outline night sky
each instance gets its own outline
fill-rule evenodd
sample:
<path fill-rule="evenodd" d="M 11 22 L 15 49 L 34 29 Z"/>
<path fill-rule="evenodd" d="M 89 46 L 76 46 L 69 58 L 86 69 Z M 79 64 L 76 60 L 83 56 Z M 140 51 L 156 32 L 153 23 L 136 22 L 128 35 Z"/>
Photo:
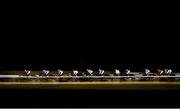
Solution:
<path fill-rule="evenodd" d="M 15 70 L 24 70 L 25 68 L 29 68 L 33 70 L 40 70 L 44 68 L 52 69 L 56 69 L 61 68 L 66 70 L 79 69 L 83 70 L 88 68 L 96 69 L 101 68 L 109 70 L 116 68 L 122 69 L 127 68 L 138 71 L 142 70 L 146 67 L 151 69 L 162 68 L 171 68 L 180 71 L 179 59 L 178 44 L 179 43 L 175 43 L 176 38 L 172 37 L 177 33 L 175 28 L 172 26 L 165 25 L 161 18 L 161 20 L 157 22 L 159 23 L 150 20 L 146 21 L 141 19 L 140 23 L 137 21 L 131 21 L 129 18 L 128 22 L 121 24 L 121 29 L 114 26 L 117 22 L 112 22 L 112 24 L 105 24 L 103 20 L 99 20 L 98 22 L 88 21 L 87 23 L 86 19 L 84 24 L 82 19 L 79 24 L 77 18 L 77 22 L 69 20 L 65 24 L 61 24 L 60 28 L 50 24 L 46 24 L 41 20 L 37 22 L 29 21 L 24 24 L 20 24 L 11 20 L 7 23 L 12 26 L 5 25 L 2 31 L 5 33 L 2 37 L 0 45 L 0 70 L 6 70 L 10 69 Z M 16 25 L 20 25 L 17 28 Z M 56 24 L 57 22 L 51 23 Z"/>
<path fill-rule="evenodd" d="M 13 39 L 9 40 L 9 38 L 1 40 L 1 44 L 0 61 L 0 70 L 6 70 L 10 69 L 15 70 L 25 70 L 23 69 L 40 70 L 46 68 L 54 70 L 61 68 L 67 70 L 77 69 L 84 70 L 88 68 L 96 69 L 101 68 L 107 70 L 111 70 L 115 68 L 125 69 L 126 68 L 139 71 L 144 69 L 146 67 L 151 69 L 162 68 L 170 68 L 174 70 L 180 71 L 179 59 L 179 55 L 177 43 L 165 43 L 168 38 L 164 41 L 160 39 L 148 37 L 144 38 L 140 37 L 132 38 L 134 37 L 119 37 L 107 36 L 104 38 L 96 36 L 92 37 L 88 35 L 84 37 L 82 35 L 78 37 L 58 37 L 53 34 L 52 33 L 52 37 L 48 36 L 41 38 L 37 36 L 31 37 L 29 34 L 25 37 L 17 37 Z"/>
<path fill-rule="evenodd" d="M 53 37 L 45 38 L 39 42 L 35 37 L 28 37 L 23 39 L 16 42 L 12 40 L 7 39 L 3 40 L 8 46 L 1 44 L 0 67 L 1 70 L 22 70 L 26 69 L 37 70 L 41 70 L 45 68 L 52 70 L 57 70 L 58 68 L 66 70 L 78 69 L 79 70 L 84 70 L 88 68 L 95 70 L 101 68 L 107 70 L 112 70 L 115 68 L 124 69 L 128 68 L 134 71 L 140 71 L 144 69 L 144 67 L 154 70 L 158 68 L 170 68 L 176 71 L 180 71 L 180 66 L 178 60 L 178 54 L 177 50 L 173 50 L 178 47 L 174 45 L 169 45 L 165 43 L 161 44 L 157 41 L 153 39 L 146 42 L 142 38 L 141 40 L 132 38 L 130 43 L 125 43 L 130 38 L 125 37 L 121 38 L 117 38 L 113 37 L 96 39 L 96 37 L 92 37 L 80 38 L 82 37 L 73 38 L 65 37 L 61 38 Z"/>
<path fill-rule="evenodd" d="M 133 49 L 137 48 L 137 46 L 131 47 L 132 48 L 122 46 L 122 44 L 118 46 L 118 45 L 114 46 L 106 45 L 101 46 L 101 48 L 97 45 L 99 44 L 94 44 L 95 46 L 90 47 L 86 45 L 83 46 L 79 45 L 69 45 L 72 47 L 61 46 L 61 44 L 56 46 L 52 46 L 50 42 L 50 45 L 44 45 L 44 46 L 36 44 L 33 47 L 32 45 L 16 46 L 7 47 L 2 53 L 1 51 L 0 64 L 0 69 L 3 70 L 22 70 L 26 69 L 35 70 L 40 70 L 44 69 L 57 70 L 58 68 L 66 70 L 71 70 L 75 69 L 80 70 L 85 70 L 88 68 L 96 70 L 100 68 L 107 70 L 112 70 L 116 68 L 121 69 L 125 69 L 127 68 L 132 70 L 133 71 L 142 71 L 145 67 L 154 70 L 158 68 L 170 68 L 174 70 L 175 71 L 180 71 L 178 61 L 178 57 L 172 53 L 171 54 L 159 53 L 158 49 L 154 49 L 155 52 L 149 52 L 149 50 L 144 50 L 144 48 L 142 47 L 135 50 Z M 150 53 L 145 53 L 148 52 Z M 173 54 L 173 59 L 172 57 Z"/>

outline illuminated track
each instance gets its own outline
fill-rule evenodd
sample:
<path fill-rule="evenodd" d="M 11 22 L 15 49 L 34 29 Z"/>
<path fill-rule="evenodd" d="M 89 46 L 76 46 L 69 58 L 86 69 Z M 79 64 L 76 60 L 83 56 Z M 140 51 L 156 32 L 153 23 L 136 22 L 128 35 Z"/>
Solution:
<path fill-rule="evenodd" d="M 31 78 L 29 79 L 38 78 L 49 78 L 49 79 L 53 78 L 51 79 L 55 78 L 53 79 L 58 78 L 113 78 L 111 79 L 116 78 L 169 78 L 167 77 L 172 78 L 180 78 L 180 75 L 172 76 L 26 76 L 12 75 L 0 75 L 0 78 Z"/>
<path fill-rule="evenodd" d="M 103 90 L 180 90 L 180 74 L 176 74 L 176 76 L 144 76 L 140 75 L 130 76 L 29 76 L 9 75 L 0 75 L 0 79 L 4 80 L 5 78 L 5 81 L 0 82 L 0 89 L 84 89 Z M 174 81 L 167 81 L 169 80 L 162 81 L 158 81 L 160 80 L 155 78 L 178 78 Z M 148 78 L 153 78 L 153 81 L 148 81 Z M 124 81 L 120 81 L 124 79 L 120 79 L 122 78 L 126 78 L 128 79 Z M 83 80 L 84 78 L 88 80 L 82 81 L 81 82 L 81 78 Z M 113 81 L 113 79 L 118 79 L 118 81 Z M 107 81 L 101 81 L 100 79 L 105 80 L 109 80 Z M 65 79 L 65 81 L 57 81 L 63 79 L 61 80 Z M 138 81 L 142 79 L 146 81 Z M 131 80 L 127 80 L 130 78 L 131 78 Z M 27 81 L 25 80 L 30 80 L 31 81 Z M 19 79 L 20 81 L 17 80 Z"/>
<path fill-rule="evenodd" d="M 91 89 L 96 90 L 180 90 L 180 82 L 136 82 L 133 81 L 129 82 L 0 82 L 0 89 L 82 89 L 87 90 Z"/>

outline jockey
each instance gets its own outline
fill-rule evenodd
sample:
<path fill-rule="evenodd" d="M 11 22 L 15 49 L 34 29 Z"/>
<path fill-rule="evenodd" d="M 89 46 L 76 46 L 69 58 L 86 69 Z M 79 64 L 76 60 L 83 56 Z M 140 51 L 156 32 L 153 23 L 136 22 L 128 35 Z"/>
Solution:
<path fill-rule="evenodd" d="M 46 75 L 48 75 L 49 74 L 49 70 L 43 70 L 42 72 Z"/>
<path fill-rule="evenodd" d="M 78 76 L 78 71 L 77 70 L 73 70 L 73 76 Z"/>
<path fill-rule="evenodd" d="M 159 69 L 157 69 L 158 73 L 160 76 L 164 74 L 164 71 Z"/>
<path fill-rule="evenodd" d="M 25 72 L 26 76 L 30 76 L 31 72 L 30 70 L 25 70 Z"/>
<path fill-rule="evenodd" d="M 87 71 L 92 77 L 93 73 L 93 70 L 87 69 Z"/>
<path fill-rule="evenodd" d="M 128 69 L 125 70 L 125 71 L 128 76 L 130 74 L 130 70 Z"/>
<path fill-rule="evenodd" d="M 58 75 L 62 76 L 63 74 L 63 70 L 58 69 Z"/>
<path fill-rule="evenodd" d="M 146 68 L 143 70 L 145 70 L 145 74 L 148 75 L 150 72 L 150 70 Z"/>
<path fill-rule="evenodd" d="M 116 75 L 120 75 L 121 72 L 119 70 L 115 69 L 115 73 Z"/>
<path fill-rule="evenodd" d="M 103 76 L 103 75 L 105 71 L 101 69 L 99 69 L 99 75 Z"/>
<path fill-rule="evenodd" d="M 170 69 L 165 69 L 165 74 L 169 75 L 172 74 L 172 70 Z"/>

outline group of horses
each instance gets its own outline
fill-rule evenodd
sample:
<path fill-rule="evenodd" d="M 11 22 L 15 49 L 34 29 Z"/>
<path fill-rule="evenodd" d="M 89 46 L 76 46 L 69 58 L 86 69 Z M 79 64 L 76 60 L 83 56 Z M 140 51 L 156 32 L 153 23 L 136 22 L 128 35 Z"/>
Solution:
<path fill-rule="evenodd" d="M 140 72 L 140 73 L 143 77 L 140 78 L 136 77 L 136 75 L 130 72 L 131 71 L 127 69 L 123 71 L 121 71 L 116 69 L 112 72 L 105 72 L 104 70 L 100 69 L 97 71 L 93 71 L 89 69 L 85 70 L 87 71 L 80 71 L 74 70 L 68 73 L 69 74 L 63 74 L 65 73 L 61 70 L 56 71 L 52 72 L 45 70 L 41 71 L 41 73 L 37 76 L 47 76 L 47 78 L 40 79 L 43 80 L 50 81 L 48 80 L 60 81 L 110 81 L 108 80 L 112 81 L 117 80 L 123 81 L 132 80 L 152 81 L 150 80 L 157 81 L 172 81 L 175 79 L 172 77 L 167 77 L 170 76 L 175 76 L 175 73 L 169 72 L 171 73 L 167 73 L 167 71 L 163 70 L 157 69 L 157 72 L 152 73 L 151 74 L 149 70 L 147 71 L 146 69 L 144 72 Z M 32 76 L 32 75 L 31 71 L 27 70 L 26 69 L 22 75 L 27 76 Z M 101 76 L 102 78 L 90 78 L 91 76 Z M 58 78 L 48 78 L 48 76 L 58 76 Z M 121 76 L 121 78 L 111 78 L 111 76 Z M 74 78 L 79 76 L 83 77 L 85 78 Z M 63 78 L 63 76 L 70 76 L 67 78 Z M 165 77 L 155 77 L 157 76 L 167 76 Z M 106 77 L 105 76 L 110 78 L 103 78 L 104 77 L 102 76 Z M 86 78 L 88 76 L 89 78 Z M 126 77 L 123 77 L 124 76 Z"/>

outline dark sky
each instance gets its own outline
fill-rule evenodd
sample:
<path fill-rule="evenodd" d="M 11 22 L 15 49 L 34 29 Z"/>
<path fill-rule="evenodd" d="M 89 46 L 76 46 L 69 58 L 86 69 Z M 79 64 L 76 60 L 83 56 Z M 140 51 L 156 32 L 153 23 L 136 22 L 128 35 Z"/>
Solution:
<path fill-rule="evenodd" d="M 144 37 L 142 35 L 134 37 L 126 35 L 122 33 L 118 37 L 114 34 L 103 30 L 98 32 L 103 34 L 99 36 L 94 33 L 94 31 L 89 34 L 88 31 L 83 32 L 84 34 L 77 35 L 81 32 L 74 33 L 70 32 L 72 35 L 57 34 L 51 34 L 51 31 L 47 32 L 43 30 L 42 31 L 36 32 L 34 31 L 27 35 L 31 31 L 24 31 L 25 36 L 21 35 L 16 37 L 5 37 L 1 41 L 0 45 L 1 50 L 0 54 L 0 69 L 26 69 L 24 68 L 37 69 L 47 68 L 54 69 L 60 68 L 69 69 L 82 69 L 91 68 L 95 69 L 102 68 L 107 69 L 122 68 L 131 68 L 135 70 L 142 70 L 145 66 L 153 69 L 160 68 L 171 68 L 176 70 L 180 70 L 179 60 L 179 54 L 177 50 L 177 43 L 173 43 L 169 37 L 165 37 L 162 39 L 156 35 L 153 37 L 148 34 L 148 31 L 143 33 L 147 35 Z M 141 32 L 133 33 L 129 35 L 136 35 Z M 36 33 L 43 33 L 39 37 Z M 16 31 L 14 34 L 21 33 Z M 157 32 L 151 32 L 155 34 Z M 160 32 L 165 32 L 164 30 Z M 45 37 L 41 37 L 44 35 Z M 75 37 L 71 36 L 74 35 Z"/>
<path fill-rule="evenodd" d="M 13 20 L 11 18 L 13 17 L 4 17 L 5 21 L 8 20 L 4 25 L 2 30 L 0 42 L 0 69 L 23 69 L 29 67 L 32 69 L 41 69 L 45 67 L 49 68 L 54 69 L 61 67 L 68 69 L 78 68 L 81 69 L 85 69 L 88 67 L 97 68 L 101 67 L 105 69 L 110 69 L 116 67 L 125 68 L 142 69 L 145 67 L 149 67 L 153 69 L 161 67 L 164 68 L 172 68 L 177 70 L 180 66 L 174 63 L 179 63 L 178 43 L 175 43 L 176 38 L 173 36 L 177 36 L 177 28 L 173 28 L 173 22 L 166 24 L 167 20 L 162 17 L 163 19 L 155 17 L 156 19 L 152 18 L 148 19 L 143 15 L 143 20 L 140 15 L 135 15 L 138 17 L 125 17 L 121 21 L 118 17 L 112 16 L 113 20 L 107 19 L 101 19 L 106 17 L 97 16 L 94 20 L 90 19 L 79 19 L 80 15 L 76 17 L 72 17 L 64 18 L 64 20 L 60 20 L 59 18 L 51 20 L 49 19 L 41 19 L 41 16 L 37 16 L 37 19 L 22 19 L 18 20 L 18 18 Z M 119 15 L 116 12 L 115 15 Z M 147 18 L 149 18 L 149 13 Z"/>
<path fill-rule="evenodd" d="M 163 42 L 160 37 L 158 40 L 157 37 L 148 37 L 144 38 L 140 37 L 129 37 L 122 35 L 121 37 L 117 37 L 113 34 L 107 34 L 106 37 L 98 36 L 95 35 L 93 36 L 88 35 L 83 37 L 82 35 L 78 37 L 67 37 L 63 35 L 65 37 L 58 37 L 53 34 L 48 34 L 46 37 L 42 38 L 35 35 L 31 36 L 27 35 L 26 37 L 22 37 L 10 38 L 6 38 L 1 40 L 1 44 L 0 61 L 0 69 L 22 69 L 26 68 L 37 69 L 48 68 L 55 69 L 59 68 L 70 69 L 85 69 L 89 67 L 95 69 L 102 68 L 106 69 L 123 68 L 131 68 L 136 70 L 140 70 L 145 67 L 149 67 L 153 69 L 160 68 L 171 68 L 177 70 L 180 68 L 179 64 L 179 54 L 177 50 L 178 45 L 177 47 L 176 43 L 166 43 L 167 40 L 170 41 L 170 39 L 163 38 Z M 78 33 L 73 33 L 76 35 Z M 42 34 L 45 35 L 45 33 Z"/>
<path fill-rule="evenodd" d="M 99 41 L 94 41 L 93 45 L 88 43 L 91 41 L 85 41 L 82 43 L 81 41 L 77 41 L 78 44 L 74 44 L 69 41 L 69 46 L 63 46 L 67 43 L 60 43 L 53 45 L 56 41 L 50 43 L 46 45 L 41 45 L 41 43 L 31 43 L 32 40 L 27 42 L 32 44 L 26 46 L 26 43 L 22 43 L 19 45 L 13 45 L 16 43 L 11 43 L 9 47 L 4 47 L 1 53 L 0 62 L 0 70 L 10 70 L 8 69 L 16 70 L 23 70 L 29 68 L 32 70 L 40 70 L 46 68 L 54 70 L 60 68 L 68 70 L 77 69 L 84 70 L 87 68 L 97 69 L 100 68 L 108 70 L 111 70 L 115 68 L 123 69 L 128 68 L 137 71 L 143 70 L 144 66 L 151 69 L 162 68 L 170 68 L 179 71 L 178 57 L 172 53 L 167 53 L 162 49 L 166 49 L 165 47 L 160 50 L 158 49 L 159 45 L 151 50 L 146 49 L 148 45 L 141 46 L 132 44 L 125 46 L 127 44 L 123 43 L 123 44 L 119 43 L 112 46 L 112 39 L 110 44 L 99 43 Z M 108 41 L 104 42 L 107 43 Z"/>

